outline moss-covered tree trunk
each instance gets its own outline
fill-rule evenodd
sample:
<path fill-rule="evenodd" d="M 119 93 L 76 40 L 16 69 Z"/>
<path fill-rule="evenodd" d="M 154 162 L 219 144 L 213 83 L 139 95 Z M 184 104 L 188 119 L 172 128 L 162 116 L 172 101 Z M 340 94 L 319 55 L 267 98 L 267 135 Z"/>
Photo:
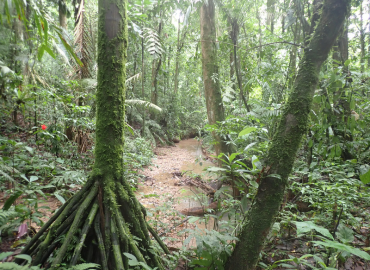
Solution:
<path fill-rule="evenodd" d="M 124 171 L 123 155 L 124 133 L 124 125 L 125 80 L 126 74 L 125 67 L 127 52 L 127 19 L 126 10 L 127 0 L 99 0 L 98 83 L 96 100 L 97 108 L 95 162 L 92 173 L 84 187 L 62 206 L 60 210 L 50 219 L 21 252 L 34 256 L 33 265 L 39 265 L 50 266 L 47 261 L 51 258 L 51 269 L 58 269 L 60 264 L 74 265 L 81 261 L 97 263 L 101 264 L 103 270 L 114 270 L 129 269 L 127 258 L 123 255 L 124 251 L 135 255 L 138 260 L 146 263 L 150 266 L 162 268 L 156 254 L 151 247 L 151 241 L 148 230 L 155 234 L 153 230 L 147 225 L 145 218 L 145 210 L 136 199 L 131 188 L 123 177 Z M 169 251 L 162 245 L 164 250 Z"/>
<path fill-rule="evenodd" d="M 201 38 L 202 60 L 203 78 L 205 95 L 207 111 L 208 121 L 210 125 L 213 125 L 220 121 L 225 121 L 224 112 L 219 81 L 219 76 L 217 60 L 216 32 L 215 21 L 215 6 L 213 0 L 205 1 L 201 8 L 200 14 L 201 28 Z M 226 144 L 219 135 L 214 132 L 212 134 L 216 142 L 215 149 L 217 155 L 228 152 L 228 148 Z"/>
<path fill-rule="evenodd" d="M 274 136 L 269 151 L 264 176 L 261 180 L 254 202 L 250 210 L 246 221 L 239 236 L 239 240 L 232 255 L 229 259 L 226 265 L 227 270 L 247 270 L 255 269 L 263 245 L 281 205 L 288 177 L 292 169 L 296 153 L 300 145 L 302 136 L 306 133 L 308 117 L 315 89 L 318 82 L 318 76 L 322 63 L 326 60 L 330 50 L 336 39 L 341 29 L 346 16 L 350 8 L 350 0 L 326 0 L 322 10 L 322 14 L 316 29 L 300 63 L 297 77 L 291 94 L 284 109 L 277 131 Z"/>

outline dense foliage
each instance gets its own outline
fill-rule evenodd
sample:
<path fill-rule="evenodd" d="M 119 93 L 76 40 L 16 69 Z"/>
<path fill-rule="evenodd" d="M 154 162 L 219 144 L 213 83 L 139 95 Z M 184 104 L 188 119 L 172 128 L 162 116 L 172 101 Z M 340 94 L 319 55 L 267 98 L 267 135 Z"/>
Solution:
<path fill-rule="evenodd" d="M 218 214 L 220 230 L 192 233 L 198 247 L 194 250 L 181 250 L 164 259 L 169 267 L 175 267 L 178 259 L 185 258 L 195 269 L 222 269 L 232 251 L 246 213 L 256 194 L 261 177 L 267 170 L 266 157 L 281 114 L 298 74 L 298 64 L 310 39 L 309 26 L 323 1 L 301 0 L 216 1 L 216 46 L 218 71 L 211 78 L 220 85 L 225 118 L 215 124 L 208 124 L 206 102 L 203 82 L 200 25 L 200 9 L 203 1 L 129 0 L 128 5 L 128 39 L 125 116 L 124 177 L 135 191 L 141 179 L 140 170 L 151 164 L 154 148 L 174 144 L 177 140 L 198 137 L 210 153 L 214 152 L 215 133 L 228 145 L 230 152 L 214 157 L 224 166 L 208 168 L 226 184 L 232 184 L 234 197 L 221 188 L 215 195 L 224 206 Z M 0 246 L 12 238 L 12 249 L 23 246 L 35 232 L 34 228 L 45 223 L 44 214 L 48 199 L 53 196 L 63 204 L 86 182 L 94 162 L 96 111 L 98 36 L 98 1 L 75 0 L 71 1 L 7 0 L 0 3 L 0 206 Z M 354 255 L 368 261 L 370 231 L 370 202 L 368 185 L 370 181 L 370 57 L 369 0 L 352 1 L 351 12 L 329 57 L 322 66 L 309 117 L 309 122 L 290 176 L 286 198 L 267 241 L 269 247 L 263 251 L 259 267 L 287 269 L 296 265 L 309 265 L 314 269 L 330 269 L 342 267 Z M 298 256 L 280 246 L 291 243 L 292 234 L 297 234 L 296 245 L 305 256 Z M 132 266 L 149 268 L 127 254 Z M 220 216 L 229 216 L 225 223 Z"/>

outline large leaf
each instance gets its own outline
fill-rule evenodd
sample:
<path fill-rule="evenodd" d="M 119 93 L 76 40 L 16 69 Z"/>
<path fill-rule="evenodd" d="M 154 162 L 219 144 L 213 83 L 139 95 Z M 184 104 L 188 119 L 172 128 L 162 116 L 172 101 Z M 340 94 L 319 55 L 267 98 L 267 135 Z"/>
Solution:
<path fill-rule="evenodd" d="M 351 229 L 347 227 L 341 223 L 338 228 L 337 234 L 336 234 L 339 240 L 344 243 L 350 243 L 354 241 L 354 235 L 352 229 Z"/>
<path fill-rule="evenodd" d="M 16 199 L 20 197 L 23 193 L 22 191 L 18 191 L 16 192 L 10 196 L 8 200 L 4 203 L 3 210 L 8 210 L 15 201 Z"/>
<path fill-rule="evenodd" d="M 240 137 L 244 135 L 246 135 L 258 129 L 254 127 L 249 127 L 247 128 L 246 128 L 239 133 L 238 137 Z"/>
<path fill-rule="evenodd" d="M 326 229 L 322 227 L 316 225 L 311 221 L 301 222 L 297 222 L 297 221 L 293 223 L 295 223 L 297 228 L 297 235 L 298 237 L 305 233 L 309 232 L 312 230 L 314 230 L 318 232 L 324 236 L 330 239 L 334 240 L 334 239 L 330 232 Z"/>
<path fill-rule="evenodd" d="M 314 244 L 321 245 L 326 247 L 333 248 L 343 251 L 346 251 L 350 253 L 366 260 L 370 260 L 370 255 L 364 251 L 357 248 L 352 247 L 338 242 L 327 240 L 325 242 L 321 241 L 312 241 Z"/>
<path fill-rule="evenodd" d="M 0 261 L 4 260 L 6 258 L 14 253 L 15 252 L 3 252 L 5 253 L 0 253 Z"/>
<path fill-rule="evenodd" d="M 366 184 L 370 183 L 370 170 L 369 170 L 364 174 L 360 175 L 360 180 L 365 184 Z"/>

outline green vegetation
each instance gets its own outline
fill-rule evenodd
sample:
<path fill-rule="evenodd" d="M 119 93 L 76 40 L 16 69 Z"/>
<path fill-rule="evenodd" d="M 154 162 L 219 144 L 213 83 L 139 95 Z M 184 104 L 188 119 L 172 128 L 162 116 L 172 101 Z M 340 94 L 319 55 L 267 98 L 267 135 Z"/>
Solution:
<path fill-rule="evenodd" d="M 6 0 L 0 3 L 0 253 L 0 269 L 176 269 L 177 265 L 187 269 L 342 269 L 357 266 L 370 270 L 370 119 L 370 55 L 369 0 L 267 0 L 245 1 L 210 0 L 206 1 L 103 0 L 83 1 Z M 206 170 L 216 176 L 219 188 L 206 194 L 194 194 L 206 213 L 200 217 L 183 217 L 175 208 L 175 198 L 154 192 L 141 196 L 148 199 L 161 199 L 167 203 L 149 208 L 135 197 L 148 177 L 141 174 L 151 166 L 159 147 L 173 147 L 177 141 L 195 137 L 215 164 Z M 189 172 L 188 177 L 202 181 L 202 176 Z M 166 247 L 182 238 L 182 246 Z M 207 201 L 217 206 L 207 209 Z"/>

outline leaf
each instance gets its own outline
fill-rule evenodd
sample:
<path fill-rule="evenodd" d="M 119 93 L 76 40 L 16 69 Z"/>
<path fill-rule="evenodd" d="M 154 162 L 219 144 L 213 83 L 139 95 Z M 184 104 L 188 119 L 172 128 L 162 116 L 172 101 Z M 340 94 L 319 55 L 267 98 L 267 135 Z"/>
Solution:
<path fill-rule="evenodd" d="M 211 167 L 207 168 L 207 171 L 211 172 L 226 171 L 227 171 L 227 169 L 218 167 Z"/>
<path fill-rule="evenodd" d="M 84 264 L 80 264 L 72 267 L 72 270 L 83 270 L 90 269 L 88 270 L 95 269 L 99 269 L 101 268 L 99 264 L 89 263 L 82 263 Z"/>
<path fill-rule="evenodd" d="M 16 199 L 20 197 L 23 193 L 22 191 L 18 191 L 16 192 L 10 196 L 8 200 L 4 203 L 3 210 L 6 211 L 8 210 L 15 201 Z"/>
<path fill-rule="evenodd" d="M 24 223 L 20 225 L 18 229 L 17 239 L 18 237 L 18 239 L 25 235 L 27 233 L 28 229 L 27 223 Z"/>
<path fill-rule="evenodd" d="M 38 50 L 38 59 L 40 62 L 42 58 L 45 50 L 44 45 L 41 45 Z"/>
<path fill-rule="evenodd" d="M 30 147 L 26 146 L 25 145 L 25 149 L 31 154 L 33 154 L 34 149 Z"/>
<path fill-rule="evenodd" d="M 134 131 L 132 127 L 126 123 L 125 127 L 126 127 L 129 132 L 134 136 Z"/>
<path fill-rule="evenodd" d="M 314 230 L 318 232 L 324 236 L 330 239 L 334 240 L 334 239 L 330 232 L 326 229 L 320 226 L 315 225 L 312 221 L 301 222 L 295 221 L 294 223 L 296 224 L 297 230 L 297 235 L 298 237 L 303 234 L 312 230 Z"/>
<path fill-rule="evenodd" d="M 341 223 L 340 224 L 338 228 L 337 236 L 340 241 L 344 243 L 350 243 L 354 241 L 354 235 L 352 230 Z"/>
<path fill-rule="evenodd" d="M 21 254 L 14 256 L 16 258 L 25 260 L 29 263 L 31 263 L 32 259 L 31 256 L 30 256 L 26 254 Z"/>
<path fill-rule="evenodd" d="M 123 253 L 126 257 L 130 259 L 131 261 L 138 262 L 135 256 L 129 253 Z"/>
<path fill-rule="evenodd" d="M 65 200 L 62 196 L 58 194 L 54 194 L 57 199 L 63 204 L 65 203 Z"/>
<path fill-rule="evenodd" d="M 3 252 L 5 253 L 0 253 L 0 261 L 4 260 L 4 259 L 13 254 L 13 252 Z"/>
<path fill-rule="evenodd" d="M 39 178 L 36 176 L 30 176 L 30 178 L 29 182 L 33 182 L 38 180 Z"/>
<path fill-rule="evenodd" d="M 360 175 L 360 180 L 361 180 L 363 184 L 368 184 L 370 181 L 370 169 L 364 174 Z"/>
<path fill-rule="evenodd" d="M 229 162 L 231 163 L 235 158 L 236 156 L 240 154 L 241 153 L 232 153 L 229 158 Z"/>
<path fill-rule="evenodd" d="M 199 217 L 191 217 L 188 221 L 189 223 L 193 223 L 199 220 L 201 218 Z"/>
<path fill-rule="evenodd" d="M 312 241 L 312 243 L 319 245 L 326 246 L 324 247 L 334 248 L 342 251 L 346 251 L 350 253 L 366 260 L 370 260 L 370 255 L 364 251 L 357 248 L 352 247 L 335 241 L 326 240 L 325 242 L 321 241 Z"/>
<path fill-rule="evenodd" d="M 238 137 L 240 137 L 244 135 L 246 135 L 258 129 L 254 127 L 249 127 L 243 130 L 239 133 Z"/>
<path fill-rule="evenodd" d="M 44 48 L 47 53 L 48 51 L 48 53 L 54 60 L 56 57 L 54 53 L 50 47 L 49 47 L 46 43 Z"/>
<path fill-rule="evenodd" d="M 252 142 L 254 143 L 251 143 L 245 147 L 244 151 L 248 150 L 250 148 L 256 144 L 258 143 L 256 142 Z"/>

